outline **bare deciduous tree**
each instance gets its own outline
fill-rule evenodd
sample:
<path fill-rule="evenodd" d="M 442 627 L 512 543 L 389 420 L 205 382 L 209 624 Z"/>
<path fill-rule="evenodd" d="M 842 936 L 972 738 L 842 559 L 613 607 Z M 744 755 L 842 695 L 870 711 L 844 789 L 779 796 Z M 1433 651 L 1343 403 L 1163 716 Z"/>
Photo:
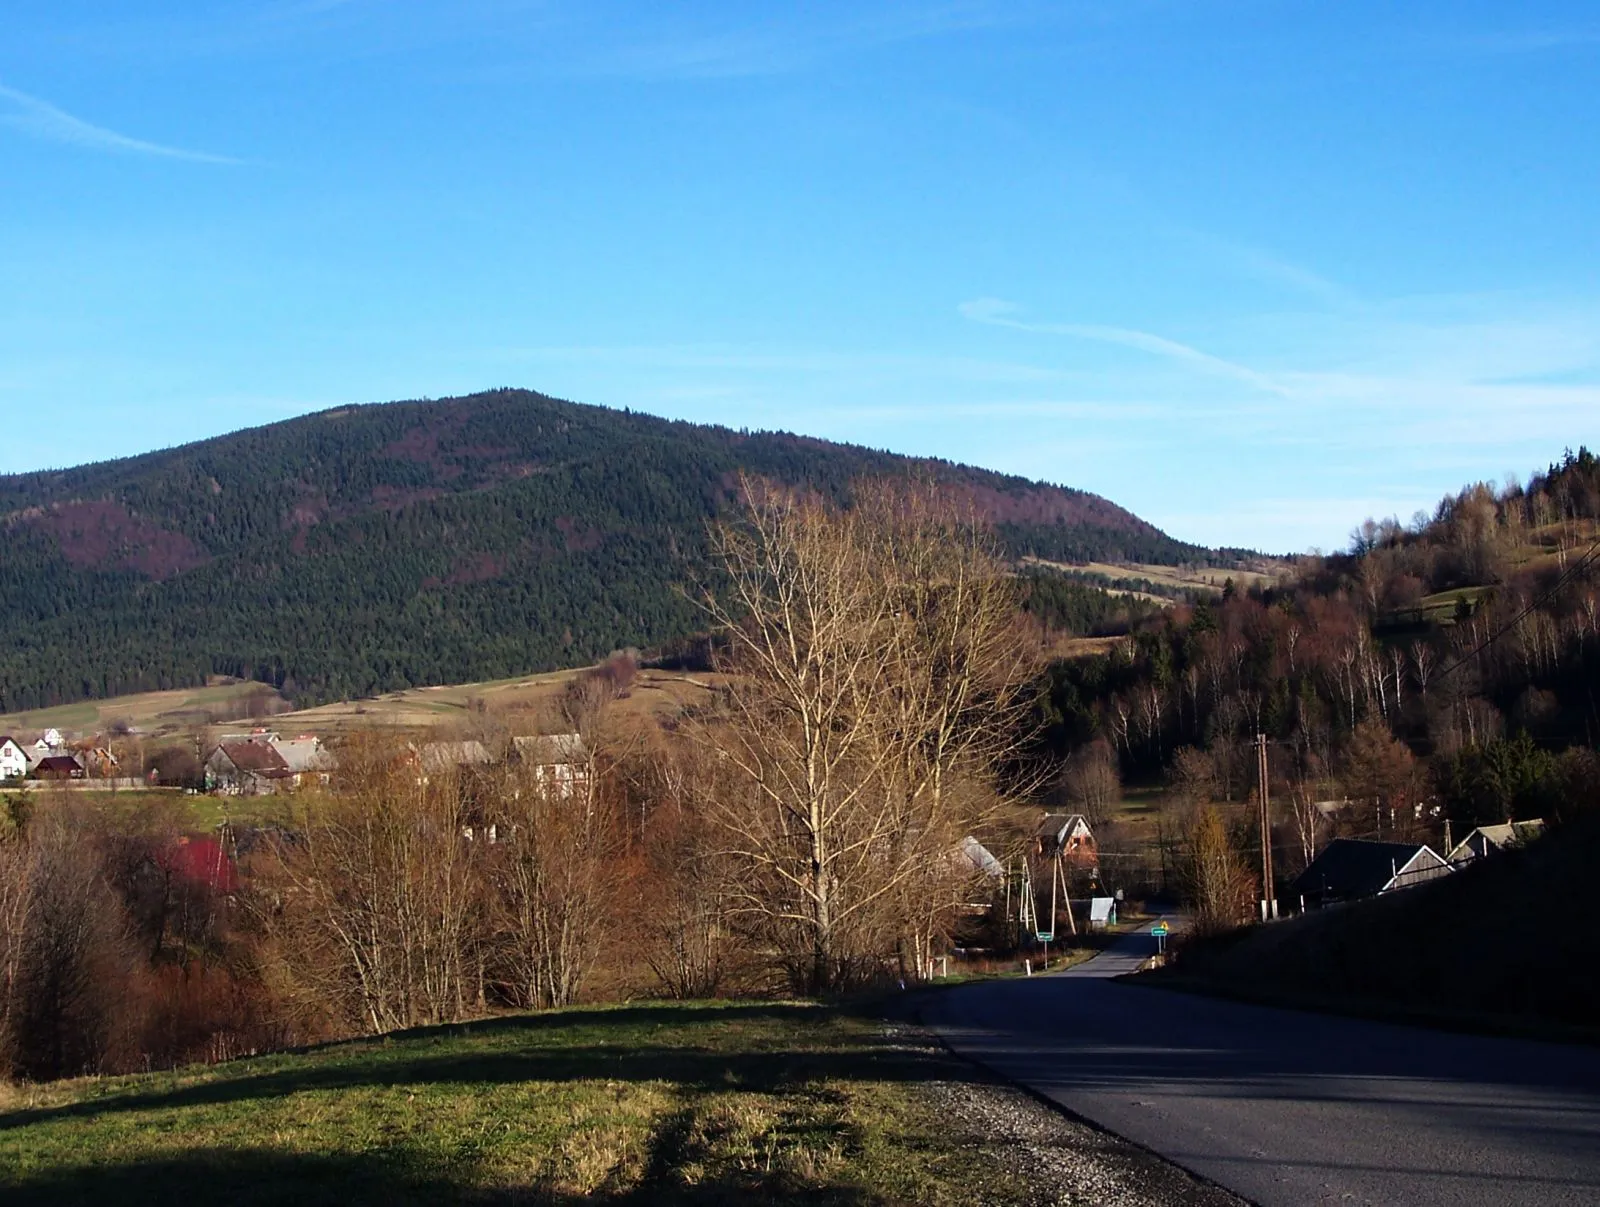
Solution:
<path fill-rule="evenodd" d="M 280 857 L 287 880 L 285 921 L 289 938 L 299 946 L 302 971 L 374 1032 L 459 1018 L 468 1005 L 471 925 L 478 907 L 478 879 L 471 865 L 476 852 L 464 833 L 467 816 L 458 772 L 450 768 L 427 768 L 394 743 L 370 736 L 343 747 L 335 794 L 309 801 L 299 839 L 281 844 Z"/>
<path fill-rule="evenodd" d="M 123 992 L 133 961 L 119 905 L 104 876 L 97 829 L 87 810 L 64 794 L 35 809 L 27 824 L 5 842 L 0 857 L 0 909 L 6 913 L 7 937 L 0 941 L 0 973 L 7 998 L 0 1008 L 5 1046 L 0 1055 L 13 1071 L 37 1080 L 97 1071 L 115 1065 L 121 1041 L 129 1040 L 140 1022 Z"/>
<path fill-rule="evenodd" d="M 493 811 L 494 943 L 492 975 L 512 1002 L 531 1008 L 572 1004 L 594 967 L 614 921 L 620 889 L 626 877 L 624 829 L 603 768 L 595 729 L 587 727 L 579 770 L 569 779 L 539 774 L 540 767 L 508 768 Z"/>
<path fill-rule="evenodd" d="M 1063 787 L 1074 808 L 1083 814 L 1093 828 L 1099 830 L 1109 821 L 1113 810 L 1122 798 L 1122 783 L 1115 753 L 1104 739 L 1097 739 L 1075 752 L 1067 763 L 1063 779 Z"/>
<path fill-rule="evenodd" d="M 737 772 L 737 782 L 711 810 L 730 854 L 744 868 L 737 906 L 778 947 L 797 986 L 811 991 L 834 988 L 878 967 L 888 951 L 908 941 L 918 963 L 941 914 L 961 896 L 951 869 L 955 845 L 981 821 L 976 807 L 1015 738 L 1027 668 L 1014 620 L 1014 587 L 980 526 L 925 484 L 858 483 L 852 510 L 747 482 L 744 523 L 721 526 L 715 533 L 726 589 L 703 596 L 706 609 L 728 640 L 726 714 L 699 732 Z"/>
<path fill-rule="evenodd" d="M 641 875 L 636 880 L 637 935 L 645 958 L 668 995 L 680 999 L 713 996 L 722 988 L 734 956 L 726 911 L 732 898 L 732 869 L 719 848 L 718 835 L 709 822 L 707 805 L 729 787 L 727 770 L 709 749 L 694 743 L 678 741 L 653 749 L 645 760 L 643 790 L 651 802 L 643 830 Z"/>

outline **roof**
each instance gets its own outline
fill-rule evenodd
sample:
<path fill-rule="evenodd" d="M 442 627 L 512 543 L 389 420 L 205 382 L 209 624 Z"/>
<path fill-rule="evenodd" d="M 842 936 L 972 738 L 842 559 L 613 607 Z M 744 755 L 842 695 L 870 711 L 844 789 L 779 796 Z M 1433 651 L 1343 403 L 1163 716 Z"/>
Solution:
<path fill-rule="evenodd" d="M 20 751 L 23 747 L 23 743 L 16 741 L 11 735 L 0 735 L 0 748 L 9 743 L 16 745 Z"/>
<path fill-rule="evenodd" d="M 284 761 L 289 770 L 294 773 L 312 771 L 331 770 L 334 760 L 316 736 L 304 736 L 288 739 L 273 739 L 269 743 Z"/>
<path fill-rule="evenodd" d="M 1058 842 L 1074 829 L 1076 823 L 1081 823 L 1085 831 L 1090 829 L 1086 818 L 1081 814 L 1048 813 L 1041 819 L 1033 834 L 1039 839 Z"/>
<path fill-rule="evenodd" d="M 1292 891 L 1297 895 L 1344 898 L 1373 897 L 1391 887 L 1399 874 L 1420 857 L 1428 866 L 1444 866 L 1444 861 L 1425 844 L 1336 838 L 1317 856 L 1296 881 Z"/>
<path fill-rule="evenodd" d="M 454 767 L 484 765 L 491 761 L 489 753 L 482 743 L 476 740 L 444 741 L 426 743 L 418 748 L 418 757 L 423 769 L 432 772 Z"/>
<path fill-rule="evenodd" d="M 1450 851 L 1449 858 L 1450 862 L 1460 862 L 1487 854 L 1489 850 L 1499 850 L 1524 845 L 1539 837 L 1544 832 L 1545 824 L 1541 818 L 1524 821 L 1477 827 Z"/>
<path fill-rule="evenodd" d="M 1003 877 L 1004 869 L 994 855 L 973 836 L 969 835 L 958 844 L 958 853 L 972 865 L 973 870 L 991 879 Z"/>
<path fill-rule="evenodd" d="M 291 774 L 288 765 L 280 754 L 268 743 L 257 741 L 224 742 L 217 748 L 240 771 L 271 777 Z"/>
<path fill-rule="evenodd" d="M 524 761 L 543 766 L 552 766 L 579 763 L 587 760 L 587 745 L 579 733 L 562 733 L 549 735 L 521 736 L 513 738 L 516 751 Z"/>
<path fill-rule="evenodd" d="M 57 771 L 82 772 L 83 768 L 76 758 L 69 755 L 54 755 L 42 758 L 35 765 L 35 769 L 41 771 Z"/>
<path fill-rule="evenodd" d="M 217 891 L 232 892 L 238 888 L 237 870 L 222 844 L 215 837 L 181 835 L 166 849 L 157 856 L 159 864 L 191 883 L 204 884 Z"/>

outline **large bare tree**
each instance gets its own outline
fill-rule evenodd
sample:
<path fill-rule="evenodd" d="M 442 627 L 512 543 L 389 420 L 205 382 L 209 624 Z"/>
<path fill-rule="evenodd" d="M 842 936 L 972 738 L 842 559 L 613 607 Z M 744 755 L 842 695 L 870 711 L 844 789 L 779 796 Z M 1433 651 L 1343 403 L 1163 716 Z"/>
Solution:
<path fill-rule="evenodd" d="M 920 952 L 960 893 L 964 872 L 952 851 L 979 821 L 997 769 L 1016 743 L 1027 664 L 1016 629 L 1014 584 L 980 524 L 926 483 L 857 483 L 853 508 L 836 508 L 818 497 L 744 481 L 745 514 L 714 532 L 724 580 L 703 602 L 727 642 L 725 711 L 699 730 L 738 774 L 710 808 L 728 852 L 743 868 L 736 907 L 775 946 L 798 988 L 823 991 L 873 973 L 906 941 Z"/>

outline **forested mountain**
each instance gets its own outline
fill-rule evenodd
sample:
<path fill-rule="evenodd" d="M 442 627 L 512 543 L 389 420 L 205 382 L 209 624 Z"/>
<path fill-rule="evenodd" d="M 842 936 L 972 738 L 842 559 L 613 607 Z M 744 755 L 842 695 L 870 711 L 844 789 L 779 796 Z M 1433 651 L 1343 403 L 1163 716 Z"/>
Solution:
<path fill-rule="evenodd" d="M 935 475 L 982 510 L 1010 551 L 1062 561 L 1204 562 L 1213 554 L 1179 542 L 1098 496 L 961 466 L 928 462 L 781 433 L 747 433 L 568 403 L 525 391 L 502 390 L 458 399 L 346 407 L 144 456 L 69 469 L 0 478 L 0 712 L 200 682 L 213 673 L 259 678 L 308 703 L 432 683 L 486 679 L 586 661 L 622 645 L 653 646 L 694 630 L 699 617 L 675 588 L 704 557 L 706 522 L 733 502 L 739 470 L 843 497 L 858 475 L 918 471 Z"/>

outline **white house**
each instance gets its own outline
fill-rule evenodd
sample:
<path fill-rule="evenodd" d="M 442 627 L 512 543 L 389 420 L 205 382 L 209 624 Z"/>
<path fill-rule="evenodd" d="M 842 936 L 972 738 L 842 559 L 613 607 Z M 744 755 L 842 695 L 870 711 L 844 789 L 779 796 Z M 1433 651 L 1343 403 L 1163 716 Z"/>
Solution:
<path fill-rule="evenodd" d="M 59 730 L 52 728 L 46 730 L 42 736 L 34 743 L 35 760 L 60 751 L 65 745 L 64 739 Z"/>
<path fill-rule="evenodd" d="M 30 769 L 30 761 L 24 748 L 10 736 L 0 737 L 0 781 L 25 777 Z"/>

